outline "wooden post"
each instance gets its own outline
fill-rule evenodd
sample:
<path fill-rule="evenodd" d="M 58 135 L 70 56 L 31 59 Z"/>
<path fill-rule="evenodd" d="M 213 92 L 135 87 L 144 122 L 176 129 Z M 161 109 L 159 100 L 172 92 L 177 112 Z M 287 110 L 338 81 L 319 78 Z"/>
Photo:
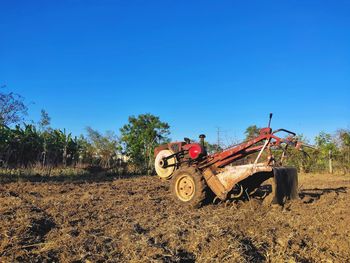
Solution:
<path fill-rule="evenodd" d="M 329 150 L 329 171 L 332 175 L 333 172 L 332 159 L 332 152 L 333 151 Z"/>

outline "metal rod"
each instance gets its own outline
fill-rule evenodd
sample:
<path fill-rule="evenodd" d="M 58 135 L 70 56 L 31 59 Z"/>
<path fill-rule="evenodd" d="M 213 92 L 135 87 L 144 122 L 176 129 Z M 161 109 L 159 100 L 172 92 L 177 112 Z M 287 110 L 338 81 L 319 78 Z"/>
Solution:
<path fill-rule="evenodd" d="M 271 112 L 269 116 L 268 128 L 270 128 L 271 120 L 273 115 Z"/>
<path fill-rule="evenodd" d="M 270 139 L 266 139 L 264 146 L 263 146 L 258 155 L 254 163 L 255 164 L 257 164 L 258 161 L 261 156 L 262 153 L 265 149 Z"/>

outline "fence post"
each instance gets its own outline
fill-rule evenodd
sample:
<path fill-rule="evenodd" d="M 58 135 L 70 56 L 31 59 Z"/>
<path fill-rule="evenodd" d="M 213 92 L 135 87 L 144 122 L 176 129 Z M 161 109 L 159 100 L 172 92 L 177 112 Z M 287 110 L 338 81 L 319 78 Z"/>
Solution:
<path fill-rule="evenodd" d="M 332 159 L 332 152 L 333 151 L 329 150 L 329 171 L 332 175 L 333 172 Z"/>

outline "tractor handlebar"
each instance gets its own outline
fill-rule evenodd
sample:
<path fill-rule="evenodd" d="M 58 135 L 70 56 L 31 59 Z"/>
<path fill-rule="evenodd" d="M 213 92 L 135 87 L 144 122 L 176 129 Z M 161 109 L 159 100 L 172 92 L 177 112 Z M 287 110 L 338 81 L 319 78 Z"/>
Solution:
<path fill-rule="evenodd" d="M 274 134 L 282 131 L 293 135 L 294 136 L 296 136 L 296 133 L 293 132 L 282 128 L 280 129 L 278 129 L 272 132 L 272 134 Z"/>

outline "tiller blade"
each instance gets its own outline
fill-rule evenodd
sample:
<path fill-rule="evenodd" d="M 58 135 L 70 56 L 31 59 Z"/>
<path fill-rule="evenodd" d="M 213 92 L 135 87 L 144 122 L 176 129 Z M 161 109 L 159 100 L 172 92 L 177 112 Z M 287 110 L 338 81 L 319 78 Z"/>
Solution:
<path fill-rule="evenodd" d="M 274 182 L 274 197 L 272 203 L 283 205 L 287 200 L 291 200 L 299 198 L 298 197 L 298 182 L 297 169 L 292 167 L 275 167 L 277 168 L 273 168 Z"/>

